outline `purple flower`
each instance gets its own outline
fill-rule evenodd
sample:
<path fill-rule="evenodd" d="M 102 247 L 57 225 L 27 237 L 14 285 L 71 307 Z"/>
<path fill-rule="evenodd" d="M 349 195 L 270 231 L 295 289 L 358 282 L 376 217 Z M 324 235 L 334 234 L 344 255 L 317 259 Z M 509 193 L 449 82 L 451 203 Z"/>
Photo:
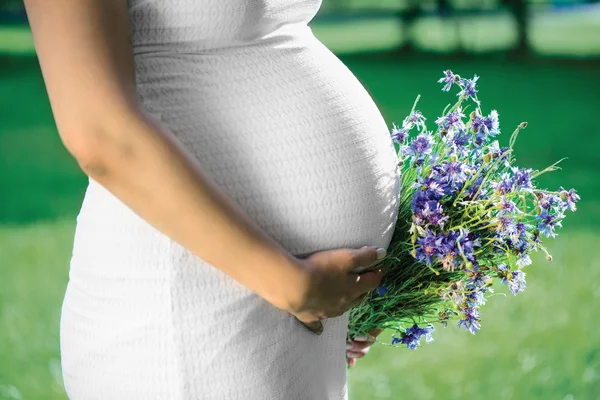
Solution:
<path fill-rule="evenodd" d="M 564 188 L 560 187 L 559 195 L 561 199 L 563 199 L 566 203 L 567 208 L 571 211 L 576 211 L 576 202 L 580 200 L 580 196 L 577 194 L 575 189 L 571 189 L 567 192 Z"/>
<path fill-rule="evenodd" d="M 448 113 L 447 115 L 440 117 L 435 121 L 438 126 L 443 130 L 447 130 L 448 132 L 452 133 L 456 131 L 462 131 L 465 129 L 465 125 L 462 120 L 465 116 L 461 111 L 460 107 L 457 111 Z"/>
<path fill-rule="evenodd" d="M 540 207 L 549 211 L 550 210 L 554 207 L 562 204 L 561 198 L 557 196 L 552 194 L 545 193 L 541 193 L 538 203 Z"/>
<path fill-rule="evenodd" d="M 556 234 L 553 230 L 558 227 L 562 227 L 561 219 L 565 216 L 561 213 L 557 215 L 550 214 L 547 209 L 541 209 L 540 214 L 536 217 L 539 221 L 537 226 L 541 233 L 548 237 L 556 237 Z"/>
<path fill-rule="evenodd" d="M 417 240 L 418 247 L 417 248 L 417 254 L 416 259 L 428 265 L 432 265 L 433 260 L 439 253 L 439 249 L 442 243 L 443 237 L 438 237 L 433 234 L 430 230 L 426 230 L 426 237 L 419 237 Z"/>
<path fill-rule="evenodd" d="M 458 327 L 463 326 L 473 334 L 475 334 L 480 328 L 480 318 L 478 310 L 474 307 L 470 307 L 466 306 L 462 311 L 462 319 L 459 320 Z"/>
<path fill-rule="evenodd" d="M 491 136 L 496 136 L 501 133 L 500 132 L 499 127 L 498 112 L 496 110 L 492 110 L 488 116 L 484 119 L 483 124 L 487 134 Z"/>
<path fill-rule="evenodd" d="M 472 113 L 471 124 L 471 129 L 473 133 L 478 133 L 484 126 L 484 119 L 482 115 L 480 114 L 478 110 L 475 110 L 473 114 Z"/>
<path fill-rule="evenodd" d="M 410 155 L 417 156 L 428 154 L 431 152 L 433 140 L 431 134 L 427 133 L 420 133 L 411 143 L 406 149 L 406 153 Z"/>
<path fill-rule="evenodd" d="M 434 330 L 433 326 L 430 325 L 421 329 L 418 325 L 414 323 L 413 327 L 406 329 L 406 331 L 402 333 L 402 335 L 400 339 L 394 337 L 392 341 L 392 345 L 399 343 L 405 344 L 409 349 L 414 350 L 421 345 L 421 339 L 424 335 L 428 344 L 434 341 L 431 335 Z"/>
<path fill-rule="evenodd" d="M 501 200 L 498 204 L 498 206 L 500 210 L 499 215 L 510 214 L 514 213 L 517 209 L 515 203 L 509 200 L 504 196 L 503 197 L 502 195 Z"/>
<path fill-rule="evenodd" d="M 425 203 L 425 207 L 422 213 L 427 219 L 429 223 L 434 226 L 438 226 L 443 227 L 444 222 L 449 218 L 443 214 L 443 209 L 441 205 L 436 201 L 429 201 Z"/>
<path fill-rule="evenodd" d="M 480 77 L 476 75 L 475 74 L 473 79 L 461 79 L 459 83 L 463 88 L 463 90 L 457 96 L 464 95 L 465 99 L 473 98 L 476 95 L 477 91 L 476 87 L 476 83 L 479 78 Z"/>
<path fill-rule="evenodd" d="M 513 271 L 510 275 L 510 279 L 508 279 L 508 286 L 514 296 L 519 292 L 523 292 L 526 287 L 525 274 L 522 270 Z"/>
<path fill-rule="evenodd" d="M 443 86 L 442 91 L 446 91 L 446 92 L 450 91 L 452 84 L 457 81 L 456 80 L 458 76 L 458 75 L 453 74 L 451 70 L 448 70 L 444 71 L 444 77 L 440 78 L 437 83 L 445 83 L 444 88 Z"/>
<path fill-rule="evenodd" d="M 446 172 L 448 182 L 452 184 L 459 184 L 463 183 L 467 180 L 466 171 L 466 165 L 463 163 L 457 161 L 455 162 L 450 162 L 445 165 L 445 174 Z"/>
<path fill-rule="evenodd" d="M 510 167 L 514 175 L 513 178 L 516 185 L 519 189 L 531 190 L 533 187 L 531 179 L 531 173 L 534 171 L 531 169 L 521 169 L 517 167 Z"/>
<path fill-rule="evenodd" d="M 530 254 L 524 254 L 515 262 L 518 267 L 521 268 L 525 266 L 533 264 L 532 263 L 532 261 L 529 255 Z"/>
<path fill-rule="evenodd" d="M 484 290 L 479 290 L 475 289 L 466 295 L 467 303 L 469 307 L 475 307 L 486 304 L 486 300 L 484 296 Z"/>
<path fill-rule="evenodd" d="M 490 183 L 490 186 L 495 189 L 496 193 L 500 194 L 501 195 L 509 193 L 512 191 L 513 184 L 513 180 L 507 172 L 501 174 L 500 178 L 501 178 L 500 182 L 494 182 Z"/>
<path fill-rule="evenodd" d="M 392 135 L 392 139 L 393 141 L 398 143 L 402 143 L 407 139 L 408 135 L 408 130 L 404 128 L 399 128 L 394 124 L 393 123 Z"/>
<path fill-rule="evenodd" d="M 498 220 L 496 227 L 496 231 L 500 237 L 505 237 L 510 235 L 515 232 L 516 228 L 516 226 L 513 219 L 509 217 L 506 217 L 502 216 L 504 217 L 499 217 Z"/>
<path fill-rule="evenodd" d="M 420 131 L 425 128 L 425 121 L 426 119 L 420 111 L 413 111 L 409 116 L 404 119 L 403 123 L 403 127 L 404 127 L 410 130 L 412 127 L 416 126 L 418 130 L 419 131 Z"/>
<path fill-rule="evenodd" d="M 488 150 L 493 157 L 496 158 L 505 154 L 509 149 L 510 148 L 504 147 L 500 148 L 499 144 L 497 140 L 494 141 L 489 144 L 488 149 Z"/>

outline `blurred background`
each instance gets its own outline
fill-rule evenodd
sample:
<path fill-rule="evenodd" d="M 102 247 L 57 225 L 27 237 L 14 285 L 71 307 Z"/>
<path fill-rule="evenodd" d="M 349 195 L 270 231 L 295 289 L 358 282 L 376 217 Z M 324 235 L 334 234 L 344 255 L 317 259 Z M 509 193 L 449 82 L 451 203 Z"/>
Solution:
<path fill-rule="evenodd" d="M 527 269 L 528 289 L 514 298 L 497 294 L 481 311 L 483 329 L 474 336 L 453 326 L 437 329 L 434 343 L 414 351 L 377 345 L 349 371 L 350 400 L 389 399 L 548 399 L 565 400 L 600 399 L 600 254 L 595 252 L 600 244 L 600 133 L 598 119 L 600 111 L 600 4 L 596 1 L 445 0 L 441 1 L 376 0 L 323 0 L 322 8 L 311 24 L 314 34 L 342 59 L 369 91 L 391 128 L 392 122 L 400 123 L 411 107 L 416 96 L 421 93 L 419 107 L 431 123 L 456 96 L 442 92 L 437 80 L 447 68 L 467 78 L 479 74 L 479 94 L 484 110 L 498 109 L 504 145 L 516 125 L 524 120 L 530 124 L 516 143 L 517 165 L 541 170 L 564 156 L 563 169 L 539 178 L 540 186 L 556 190 L 560 185 L 577 188 L 582 199 L 575 214 L 568 214 L 559 238 L 547 242 L 555 261 L 548 263 L 540 253 Z M 68 278 L 68 267 L 76 218 L 88 179 L 60 143 L 21 1 L 0 0 L 0 399 L 66 399 L 61 380 L 58 333 L 61 303 Z M 391 332 L 380 337 L 389 342 Z"/>

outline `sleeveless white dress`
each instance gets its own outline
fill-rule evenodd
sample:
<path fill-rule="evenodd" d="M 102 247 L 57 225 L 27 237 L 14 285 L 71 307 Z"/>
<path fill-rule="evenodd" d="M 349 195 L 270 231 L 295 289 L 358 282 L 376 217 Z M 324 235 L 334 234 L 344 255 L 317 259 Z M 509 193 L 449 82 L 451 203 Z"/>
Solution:
<path fill-rule="evenodd" d="M 373 99 L 349 69 L 313 35 L 308 23 L 318 11 L 322 0 L 129 0 L 129 10 L 139 98 L 146 112 L 155 118 L 181 141 L 223 191 L 240 205 L 256 223 L 292 254 L 303 256 L 322 250 L 370 245 L 388 248 L 396 221 L 400 187 L 396 156 L 389 130 Z M 66 392 L 72 400 L 347 400 L 345 345 L 349 313 L 324 321 L 324 333 L 318 337 L 288 313 L 273 306 L 246 287 L 149 225 L 91 178 L 77 220 L 69 278 L 62 309 L 60 337 L 63 374 Z"/>

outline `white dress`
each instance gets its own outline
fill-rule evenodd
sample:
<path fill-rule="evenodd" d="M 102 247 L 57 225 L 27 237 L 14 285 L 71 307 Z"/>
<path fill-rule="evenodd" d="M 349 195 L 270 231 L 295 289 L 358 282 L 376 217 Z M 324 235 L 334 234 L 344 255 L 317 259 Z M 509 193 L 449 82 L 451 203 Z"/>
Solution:
<path fill-rule="evenodd" d="M 129 10 L 139 98 L 146 112 L 163 123 L 197 158 L 206 172 L 254 221 L 289 252 L 301 256 L 323 250 L 371 245 L 388 248 L 396 220 L 400 186 L 396 156 L 388 127 L 372 98 L 350 70 L 323 45 L 307 25 L 319 9 L 322 0 L 129 0 Z M 77 220 L 69 278 L 61 315 L 61 355 L 65 388 L 71 400 L 347 400 L 345 347 L 349 313 L 324 321 L 324 333 L 317 337 L 290 314 L 270 304 L 249 289 L 149 225 L 91 178 Z"/>

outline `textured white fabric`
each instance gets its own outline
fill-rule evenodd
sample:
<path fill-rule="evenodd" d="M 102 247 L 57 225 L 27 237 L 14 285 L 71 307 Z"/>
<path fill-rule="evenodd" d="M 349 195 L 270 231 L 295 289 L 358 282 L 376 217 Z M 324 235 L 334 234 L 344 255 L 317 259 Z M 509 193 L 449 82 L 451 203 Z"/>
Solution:
<path fill-rule="evenodd" d="M 145 0 L 129 2 L 139 98 L 147 112 L 162 122 L 197 158 L 208 175 L 271 236 L 294 255 L 305 255 L 321 250 L 368 245 L 388 247 L 396 219 L 399 185 L 396 155 L 387 126 L 370 95 L 347 67 L 316 38 L 307 24 L 320 8 L 320 0 Z M 271 305 L 249 289 L 150 226 L 91 178 L 77 220 L 69 279 L 61 316 L 61 347 L 63 374 L 67 393 L 72 400 L 161 400 L 347 400 L 345 353 L 348 314 L 324 321 L 324 333 L 317 337 L 291 315 Z"/>

